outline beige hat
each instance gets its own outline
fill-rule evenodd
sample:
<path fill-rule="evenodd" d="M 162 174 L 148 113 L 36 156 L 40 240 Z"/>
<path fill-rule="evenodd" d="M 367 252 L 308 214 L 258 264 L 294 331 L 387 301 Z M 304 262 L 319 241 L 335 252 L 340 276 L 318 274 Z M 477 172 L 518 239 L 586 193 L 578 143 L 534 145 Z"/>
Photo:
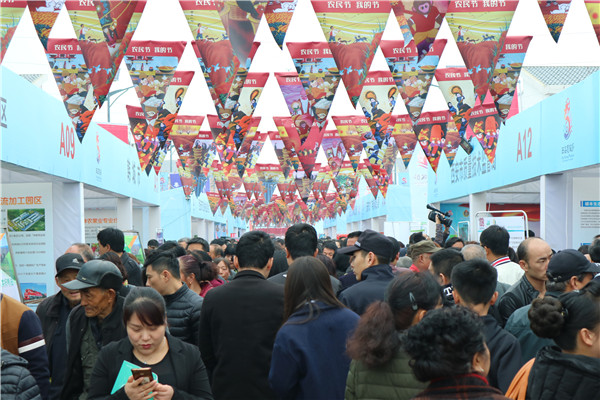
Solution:
<path fill-rule="evenodd" d="M 429 240 L 424 240 L 411 245 L 410 244 L 409 251 L 409 255 L 413 260 L 422 254 L 427 253 L 434 253 L 442 249 L 437 246 L 433 241 Z"/>

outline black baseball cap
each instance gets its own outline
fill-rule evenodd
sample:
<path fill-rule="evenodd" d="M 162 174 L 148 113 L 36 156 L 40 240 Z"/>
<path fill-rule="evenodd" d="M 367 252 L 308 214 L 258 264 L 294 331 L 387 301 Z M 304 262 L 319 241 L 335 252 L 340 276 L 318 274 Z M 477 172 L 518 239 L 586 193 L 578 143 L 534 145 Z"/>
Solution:
<path fill-rule="evenodd" d="M 566 249 L 559 252 L 552 256 L 548 264 L 547 275 L 550 281 L 557 282 L 563 282 L 569 280 L 572 276 L 576 276 L 585 273 L 589 273 L 596 274 L 600 273 L 600 265 L 591 262 L 579 251 L 572 249 Z"/>
<path fill-rule="evenodd" d="M 92 260 L 84 263 L 77 275 L 76 279 L 62 285 L 69 290 L 78 290 L 96 287 L 100 287 L 106 289 L 113 289 L 117 291 L 122 287 L 123 277 L 119 269 L 111 262 L 104 260 Z"/>
<path fill-rule="evenodd" d="M 384 235 L 372 230 L 368 229 L 361 234 L 353 245 L 345 247 L 337 251 L 338 254 L 352 254 L 359 250 L 363 250 L 367 252 L 373 252 L 375 255 L 383 257 L 390 258 L 394 244 Z"/>
<path fill-rule="evenodd" d="M 80 270 L 82 266 L 85 262 L 80 254 L 76 253 L 67 253 L 59 257 L 58 257 L 55 263 L 56 271 L 56 277 L 62 272 L 67 269 Z"/>

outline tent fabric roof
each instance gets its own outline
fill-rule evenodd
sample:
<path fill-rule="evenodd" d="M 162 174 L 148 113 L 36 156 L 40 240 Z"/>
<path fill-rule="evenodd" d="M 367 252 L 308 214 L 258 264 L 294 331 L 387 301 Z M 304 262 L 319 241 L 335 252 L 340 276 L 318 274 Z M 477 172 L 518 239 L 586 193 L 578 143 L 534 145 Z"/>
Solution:
<path fill-rule="evenodd" d="M 593 73 L 599 70 L 600 67 L 594 66 L 527 66 L 522 68 L 535 78 L 545 85 L 552 85 L 571 86 L 583 80 Z"/>

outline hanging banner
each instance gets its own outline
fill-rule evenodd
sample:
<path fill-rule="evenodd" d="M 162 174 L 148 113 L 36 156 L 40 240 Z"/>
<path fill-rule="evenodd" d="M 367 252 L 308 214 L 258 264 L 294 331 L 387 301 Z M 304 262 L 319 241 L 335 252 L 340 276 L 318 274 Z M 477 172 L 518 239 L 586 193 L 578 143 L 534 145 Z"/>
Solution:
<path fill-rule="evenodd" d="M 494 164 L 497 143 L 501 124 L 501 120 L 493 104 L 485 104 L 476 106 L 472 111 L 469 124 L 475 136 L 481 145 L 485 153 L 491 164 Z"/>
<path fill-rule="evenodd" d="M 236 152 L 240 147 L 251 123 L 257 127 L 261 119 L 252 117 L 269 74 L 267 73 L 248 73 L 236 104 L 232 110 L 231 122 L 228 127 L 228 133 L 233 139 Z"/>
<path fill-rule="evenodd" d="M 265 9 L 264 14 L 272 35 L 281 50 L 282 49 L 286 33 L 297 4 L 297 0 L 269 0 Z"/>
<path fill-rule="evenodd" d="M 214 159 L 212 164 L 211 169 L 215 187 L 216 187 L 218 192 L 221 197 L 225 197 L 224 186 L 223 181 L 224 183 L 225 176 L 222 169 L 222 166 L 218 159 Z"/>
<path fill-rule="evenodd" d="M 447 160 L 450 166 L 452 166 L 454 160 L 459 147 L 461 144 L 461 138 L 457 128 L 453 119 L 452 118 L 448 120 L 447 126 L 446 135 L 443 141 L 443 150 L 446 155 Z"/>
<path fill-rule="evenodd" d="M 52 72 L 68 114 L 72 121 L 79 140 L 81 143 L 95 112 L 97 105 L 94 96 L 93 89 L 87 67 L 80 47 L 76 39 L 49 39 L 47 43 L 47 49 L 46 53 Z"/>
<path fill-rule="evenodd" d="M 448 111 L 440 111 L 436 112 L 431 112 L 423 113 L 413 128 L 420 144 L 434 172 L 436 172 L 442 152 L 444 146 L 448 121 L 451 118 Z"/>
<path fill-rule="evenodd" d="M 405 167 L 407 169 L 417 143 L 417 138 L 414 132 L 412 120 L 409 115 L 397 115 L 392 117 L 392 121 L 395 121 L 392 135 L 397 145 L 397 147 L 401 155 Z"/>
<path fill-rule="evenodd" d="M 442 53 L 447 43 L 447 39 L 440 39 L 435 41 L 427 55 L 418 61 L 417 51 L 413 41 L 406 48 L 403 41 L 382 41 L 381 48 L 389 68 L 396 83 L 408 112 L 412 119 L 416 121 L 419 117 L 423 108 L 427 95 Z"/>
<path fill-rule="evenodd" d="M 153 125 L 159 115 L 159 111 L 164 102 L 165 97 L 186 44 L 185 42 L 132 41 L 126 54 L 125 61 L 137 95 L 149 125 Z"/>
<path fill-rule="evenodd" d="M 225 124 L 215 115 L 207 115 L 207 117 L 212 135 L 215 142 L 219 158 L 227 170 L 228 174 L 234 163 L 236 154 L 235 145 L 233 142 L 233 136 L 229 135 L 225 128 Z"/>
<path fill-rule="evenodd" d="M 267 136 L 267 132 L 257 132 L 259 119 L 261 118 L 255 118 L 245 137 L 241 146 L 237 153 L 235 161 L 237 170 L 240 177 L 243 177 L 245 169 L 249 168 L 253 169 L 257 161 Z"/>
<path fill-rule="evenodd" d="M 340 72 L 336 64 L 328 44 L 324 42 L 290 43 L 288 41 L 287 45 L 308 100 L 307 108 L 314 121 L 321 130 L 325 127 L 332 102 L 341 78 Z"/>
<path fill-rule="evenodd" d="M 278 130 L 287 150 L 289 150 L 291 158 L 297 157 L 304 171 L 310 176 L 311 176 L 320 144 L 322 133 L 316 129 L 302 145 L 293 121 L 292 118 L 286 117 L 273 117 L 273 120 L 278 128 Z"/>
<path fill-rule="evenodd" d="M 499 115 L 504 123 L 507 119 L 516 93 L 517 83 L 528 47 L 533 36 L 521 36 L 515 37 L 511 36 L 507 36 L 505 42 L 504 47 L 496 64 L 489 89 L 493 97 Z"/>
<path fill-rule="evenodd" d="M 338 133 L 338 130 L 323 130 L 322 147 L 324 152 L 329 166 L 334 177 L 336 175 L 341 167 L 342 163 L 346 157 L 346 150 L 341 138 Z"/>
<path fill-rule="evenodd" d="M 539 6 L 547 26 L 552 37 L 557 44 L 561 33 L 568 13 L 569 12 L 571 0 L 538 0 Z"/>
<path fill-rule="evenodd" d="M 257 198 L 260 196 L 261 190 L 258 172 L 253 168 L 247 168 L 243 177 L 242 178 L 242 183 L 245 189 L 246 195 L 249 200 L 253 197 Z"/>
<path fill-rule="evenodd" d="M 27 5 L 27 1 L 25 0 L 20 1 L 18 0 L 8 2 L 2 1 L 2 10 L 0 13 L 0 63 L 1 63 L 19 23 L 22 16 Z"/>
<path fill-rule="evenodd" d="M 317 174 L 315 171 L 307 172 L 302 168 L 301 168 L 294 172 L 294 176 L 295 184 L 301 199 L 305 203 L 311 192 L 312 188 L 312 184 L 315 179 Z"/>
<path fill-rule="evenodd" d="M 247 60 L 250 56 L 251 48 L 253 44 L 257 29 L 267 4 L 266 0 L 239 1 L 235 0 L 222 0 L 216 2 L 221 20 L 232 46 L 233 51 L 239 60 Z"/>
<path fill-rule="evenodd" d="M 352 167 L 355 172 L 358 168 L 358 167 L 363 147 L 362 140 L 362 135 L 356 127 L 354 116 L 349 116 L 343 117 L 333 116 L 332 118 L 336 126 L 340 139 L 341 139 Z"/>
<path fill-rule="evenodd" d="M 40 41 L 45 49 L 47 49 L 48 40 L 50 33 L 63 6 L 64 2 L 60 1 L 34 0 L 28 0 L 27 2 L 34 27 Z"/>
<path fill-rule="evenodd" d="M 391 0 L 392 8 L 402 29 L 405 23 L 410 30 L 410 36 L 404 38 L 407 44 L 412 38 L 416 46 L 419 61 L 429 52 L 443 21 L 445 15 L 448 9 L 449 0 L 401 0 Z"/>
<path fill-rule="evenodd" d="M 349 161 L 345 161 L 342 166 L 338 174 L 333 181 L 335 187 L 340 196 L 347 198 L 345 199 L 356 197 L 358 192 L 357 185 L 357 175 Z"/>
<path fill-rule="evenodd" d="M 471 133 L 468 129 L 471 112 L 476 101 L 474 86 L 472 81 L 466 68 L 450 68 L 437 70 L 435 75 L 440 89 L 448 106 L 450 114 L 452 117 L 461 139 L 460 144 L 467 154 L 471 154 L 473 147 L 469 142 L 472 137 Z"/>
<path fill-rule="evenodd" d="M 398 92 L 394 79 L 389 71 L 369 71 L 364 84 L 359 100 L 363 112 L 368 121 L 372 133 L 380 148 L 383 141 L 390 139 L 393 129 L 393 125 L 391 122 L 391 114 L 395 106 Z"/>
<path fill-rule="evenodd" d="M 260 182 L 265 191 L 265 198 L 266 202 L 270 202 L 273 196 L 273 193 L 278 184 L 283 177 L 280 165 L 278 164 L 256 164 L 256 169 L 258 176 Z"/>
<path fill-rule="evenodd" d="M 372 175 L 366 163 L 364 161 L 359 164 L 358 174 L 364 179 L 372 194 L 376 198 L 379 192 L 378 185 L 375 179 Z"/>
<path fill-rule="evenodd" d="M 310 111 L 308 97 L 300 79 L 297 73 L 293 72 L 277 73 L 276 71 L 275 75 L 293 120 L 299 136 L 301 145 L 305 143 L 314 121 L 314 118 Z"/>
<path fill-rule="evenodd" d="M 115 1 L 105 1 L 99 2 L 97 7 L 93 1 L 82 2 L 78 0 L 65 0 L 66 7 L 86 62 L 90 69 L 90 74 L 97 102 L 101 106 L 107 96 L 121 61 L 127 51 L 146 4 L 145 0 Z"/>
<path fill-rule="evenodd" d="M 136 107 L 127 105 L 126 107 L 129 120 L 140 163 L 141 170 L 145 171 L 151 160 L 155 151 L 158 147 L 158 140 L 153 126 L 148 124 L 143 111 L 141 107 Z"/>
<path fill-rule="evenodd" d="M 214 87 L 212 83 L 210 75 L 204 62 L 201 56 L 201 54 L 196 41 L 191 41 L 190 43 L 198 61 L 199 61 L 200 67 L 206 82 L 207 86 L 215 107 L 219 104 L 220 100 Z M 216 112 L 216 107 L 215 110 Z"/>
<path fill-rule="evenodd" d="M 182 168 L 189 169 L 188 164 L 191 166 L 194 162 L 193 148 L 197 139 L 207 139 L 214 144 L 210 132 L 208 138 L 202 137 L 200 131 L 202 123 L 204 120 L 204 116 L 188 116 L 178 115 L 172 128 L 170 138 L 182 164 Z M 212 161 L 207 165 L 210 166 Z"/>
<path fill-rule="evenodd" d="M 501 2 L 474 2 L 452 1 L 446 15 L 446 19 L 474 85 L 476 95 L 482 103 L 488 90 L 491 81 L 493 69 L 504 45 L 505 38 L 517 5 L 519 1 L 510 0 Z"/>
<path fill-rule="evenodd" d="M 285 128 L 280 125 L 277 131 L 270 131 L 269 133 L 270 139 L 278 159 L 282 167 L 283 173 L 286 178 L 299 169 L 301 166 L 296 150 L 295 144 L 289 137 Z"/>
<path fill-rule="evenodd" d="M 207 197 L 209 204 L 210 209 L 213 215 L 215 215 L 216 211 L 218 210 L 221 199 L 221 198 L 218 193 L 212 192 L 206 192 Z"/>
<path fill-rule="evenodd" d="M 356 107 L 366 77 L 384 31 L 390 12 L 390 3 L 386 1 L 358 1 L 354 2 L 346 1 L 311 0 L 314 9 L 343 80 L 349 97 L 354 107 Z"/>
<path fill-rule="evenodd" d="M 595 32 L 599 43 L 600 43 L 600 0 L 584 0 L 585 5 Z"/>

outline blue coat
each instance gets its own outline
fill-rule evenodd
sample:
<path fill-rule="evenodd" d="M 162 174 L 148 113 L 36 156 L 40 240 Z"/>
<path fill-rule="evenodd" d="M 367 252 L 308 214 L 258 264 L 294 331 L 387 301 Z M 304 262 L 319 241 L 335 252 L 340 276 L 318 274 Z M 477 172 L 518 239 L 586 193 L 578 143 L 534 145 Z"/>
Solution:
<path fill-rule="evenodd" d="M 273 350 L 269 378 L 269 383 L 279 398 L 292 399 L 324 399 L 328 400 L 343 399 L 350 361 L 346 353 L 346 342 L 358 323 L 359 315 L 348 309 L 335 307 L 319 302 L 312 302 L 318 309 L 316 318 L 303 323 L 309 315 L 309 309 L 308 304 L 293 314 L 281 328 L 277 334 Z"/>
<path fill-rule="evenodd" d="M 386 289 L 390 282 L 394 277 L 391 267 L 386 264 L 380 264 L 365 269 L 361 275 L 361 280 L 352 286 L 340 292 L 338 296 L 339 300 L 348 307 L 360 315 L 362 315 L 370 304 L 376 301 L 383 300 Z"/>

